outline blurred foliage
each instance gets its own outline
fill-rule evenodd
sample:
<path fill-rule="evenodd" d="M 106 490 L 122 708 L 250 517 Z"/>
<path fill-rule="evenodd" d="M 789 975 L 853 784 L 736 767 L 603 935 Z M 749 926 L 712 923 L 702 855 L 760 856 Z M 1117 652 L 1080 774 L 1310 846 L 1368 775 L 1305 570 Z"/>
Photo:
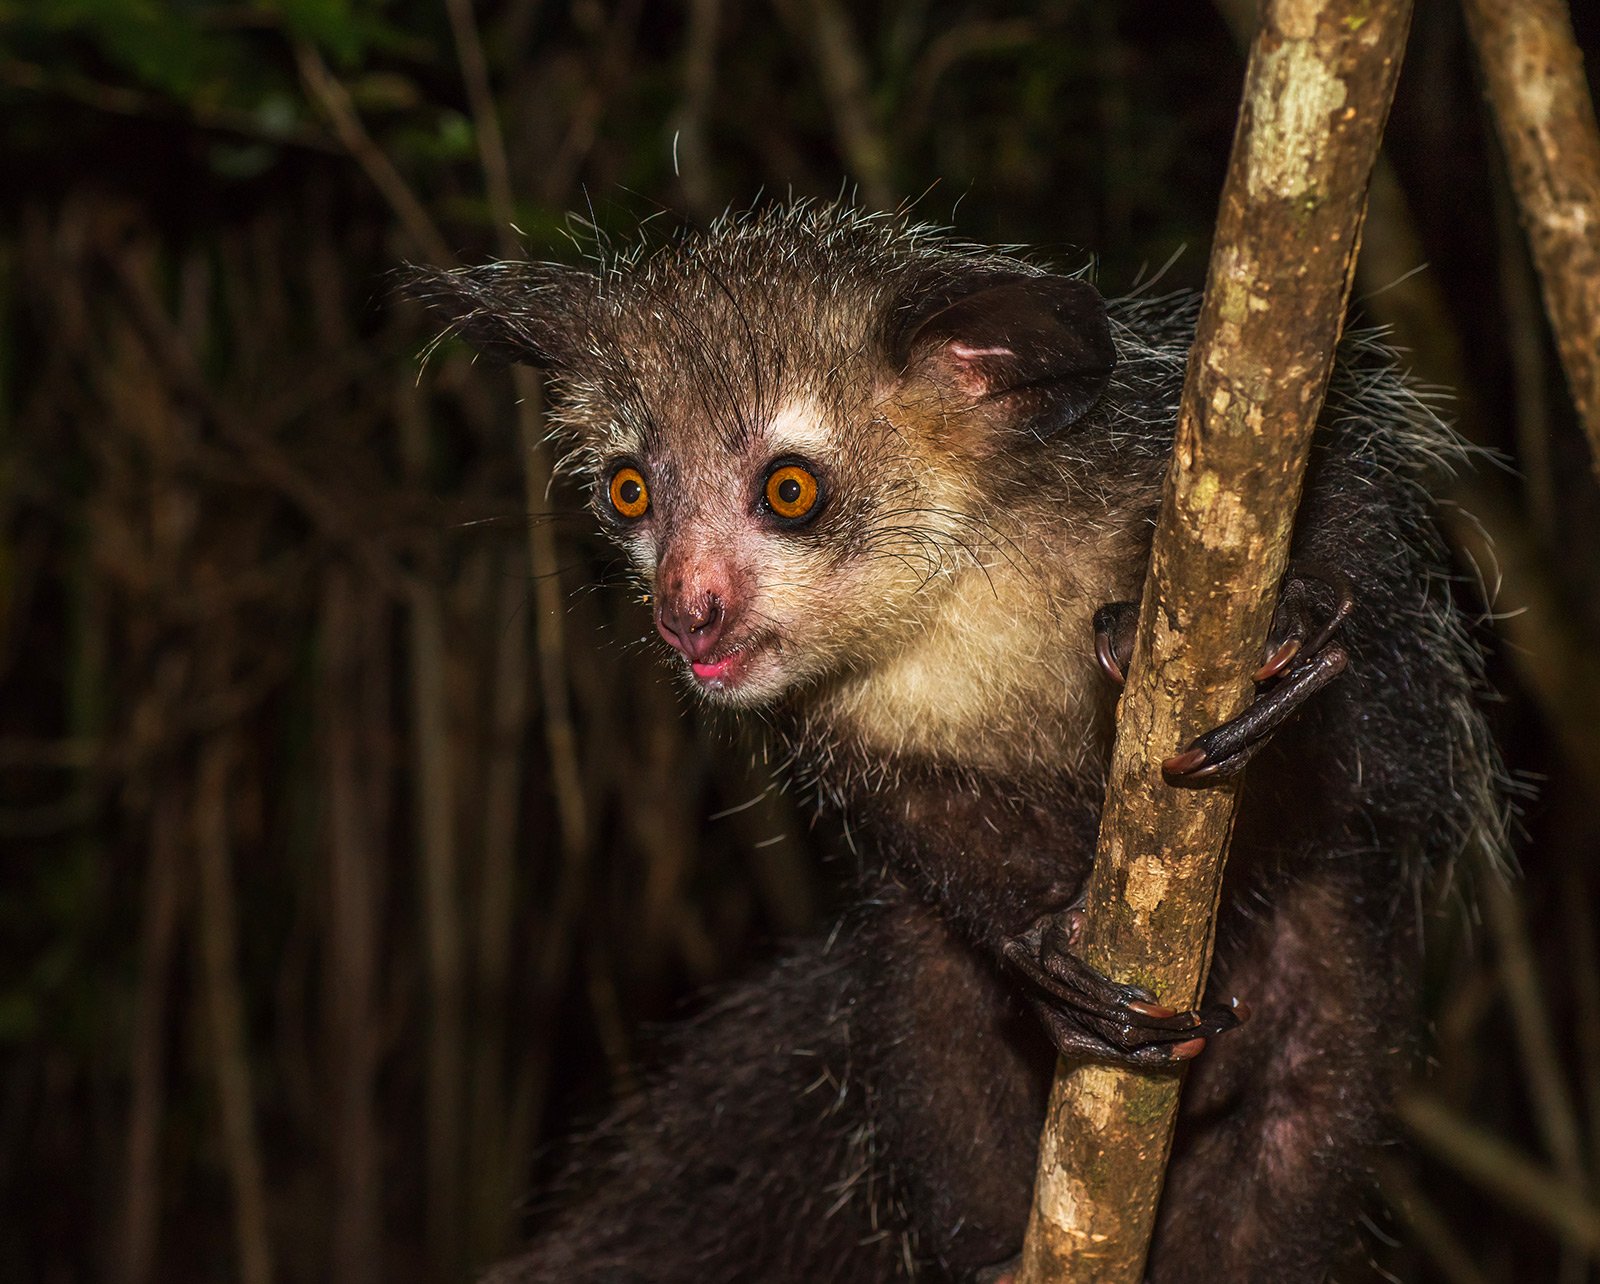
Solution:
<path fill-rule="evenodd" d="M 637 1026 L 824 918 L 842 880 L 737 734 L 686 715 L 641 638 L 648 624 L 619 581 L 573 498 L 523 461 L 511 377 L 446 344 L 416 378 L 429 323 L 389 294 L 388 276 L 401 261 L 492 255 L 501 242 L 449 5 L 406 0 L 5 0 L 0 13 L 0 617 L 0 1279 L 458 1280 L 508 1248 L 552 1143 L 634 1074 Z M 1166 284 L 1199 284 L 1243 66 L 1220 12 L 1207 5 L 919 1 L 891 4 L 484 0 L 472 6 L 504 141 L 516 229 L 530 256 L 571 258 L 756 200 L 759 193 L 900 202 L 977 240 L 1030 243 L 1074 267 L 1094 252 L 1107 291 L 1128 290 L 1170 260 Z M 1525 809 L 1528 947 L 1556 1033 L 1543 1065 L 1583 1122 L 1563 1140 L 1529 1100 L 1524 998 L 1505 998 L 1506 936 L 1440 931 L 1431 959 L 1437 1099 L 1593 1189 L 1600 1138 L 1600 999 L 1594 991 L 1595 764 L 1561 748 L 1515 667 L 1587 654 L 1600 627 L 1595 485 L 1540 323 L 1454 6 L 1423 0 L 1388 144 L 1420 241 L 1365 291 L 1368 316 L 1400 325 L 1424 376 L 1463 385 L 1462 422 L 1524 469 L 1495 494 L 1538 554 L 1505 585 L 1548 589 L 1562 637 L 1518 641 L 1498 673 L 1512 764 L 1545 782 Z M 1374 1265 L 1407 1280 L 1586 1278 L 1545 1228 L 1428 1158 L 1385 1174 L 1413 1213 L 1375 1212 Z M 1425 259 L 1442 320 L 1406 334 L 1398 278 Z M 1580 34 L 1595 63 L 1600 17 L 1579 7 Z"/>

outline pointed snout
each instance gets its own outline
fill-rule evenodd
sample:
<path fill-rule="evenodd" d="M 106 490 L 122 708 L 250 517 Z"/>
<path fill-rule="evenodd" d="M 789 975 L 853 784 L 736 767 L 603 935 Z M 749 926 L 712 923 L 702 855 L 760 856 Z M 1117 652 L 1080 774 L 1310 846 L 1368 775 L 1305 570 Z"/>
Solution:
<path fill-rule="evenodd" d="M 701 550 L 669 551 L 657 570 L 654 600 L 656 626 L 661 636 L 692 663 L 703 662 L 726 644 L 742 613 L 743 590 L 736 570 L 729 558 Z"/>
<path fill-rule="evenodd" d="M 661 636 L 693 662 L 702 660 L 713 653 L 722 637 L 727 616 L 721 596 L 713 592 L 707 592 L 688 599 L 658 595 L 656 601 L 656 625 Z"/>

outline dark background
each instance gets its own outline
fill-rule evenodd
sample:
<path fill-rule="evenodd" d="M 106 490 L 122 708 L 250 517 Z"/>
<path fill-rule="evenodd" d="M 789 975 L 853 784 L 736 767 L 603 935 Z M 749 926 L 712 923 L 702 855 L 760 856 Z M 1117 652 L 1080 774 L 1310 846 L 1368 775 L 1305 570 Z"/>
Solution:
<path fill-rule="evenodd" d="M 511 376 L 445 344 L 417 377 L 432 325 L 391 291 L 401 261 L 480 260 L 505 248 L 493 122 L 472 97 L 474 32 L 482 41 L 522 253 L 567 260 L 786 194 L 895 205 L 979 240 L 1029 243 L 1068 268 L 1096 255 L 1102 289 L 1201 284 L 1243 68 L 1223 4 L 796 0 L 482 0 L 467 32 L 422 0 L 13 0 L 0 15 L 0 1279 L 456 1281 L 512 1246 L 554 1142 L 631 1079 L 652 1021 L 826 917 L 842 878 L 734 729 L 700 725 L 658 663 L 616 571 L 567 488 L 543 496 L 543 456 L 523 454 Z M 1517 899 L 1430 913 L 1428 1097 L 1492 1144 L 1493 1191 L 1420 1144 L 1388 1156 L 1381 1175 L 1401 1209 L 1375 1208 L 1365 1232 L 1373 1260 L 1344 1278 L 1462 1282 L 1589 1278 L 1546 1222 L 1564 1192 L 1592 1219 L 1600 1150 L 1600 980 L 1595 941 L 1600 506 L 1550 341 L 1457 6 L 1421 0 L 1374 201 L 1356 311 L 1392 328 L 1422 380 L 1456 389 L 1462 429 L 1515 464 L 1442 483 L 1468 602 L 1479 574 L 1499 591 L 1491 623 L 1497 724 L 1522 790 Z M 1600 5 L 1578 4 L 1579 41 L 1600 58 Z M 1479 525 L 1500 541 L 1499 568 L 1482 555 Z"/>

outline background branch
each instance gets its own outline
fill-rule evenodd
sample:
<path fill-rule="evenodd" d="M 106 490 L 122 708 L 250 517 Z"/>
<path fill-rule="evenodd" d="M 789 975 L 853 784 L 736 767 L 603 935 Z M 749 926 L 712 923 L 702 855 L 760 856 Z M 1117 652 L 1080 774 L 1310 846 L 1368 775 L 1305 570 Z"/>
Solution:
<path fill-rule="evenodd" d="M 1600 472 L 1600 130 L 1564 0 L 1463 0 L 1544 294 L 1544 299 L 1573 397 Z"/>

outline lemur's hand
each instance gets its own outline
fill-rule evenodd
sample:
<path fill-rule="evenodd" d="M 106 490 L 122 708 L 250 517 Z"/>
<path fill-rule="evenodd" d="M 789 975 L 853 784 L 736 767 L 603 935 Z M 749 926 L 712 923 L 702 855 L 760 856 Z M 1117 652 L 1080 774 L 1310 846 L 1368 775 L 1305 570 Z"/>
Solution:
<path fill-rule="evenodd" d="M 1192 1059 L 1203 1050 L 1207 1039 L 1238 1026 L 1249 1014 L 1239 1000 L 1182 1011 L 1159 1004 L 1150 993 L 1138 987 L 1113 982 L 1084 963 L 1076 954 L 1083 918 L 1081 907 L 1075 906 L 1062 913 L 1043 917 L 1027 931 L 1008 940 L 1002 947 L 1003 958 L 1027 983 L 1026 995 L 1061 1055 L 1131 1066 L 1161 1066 Z"/>
<path fill-rule="evenodd" d="M 1236 773 L 1307 699 L 1343 672 L 1349 660 L 1346 650 L 1333 639 L 1355 605 L 1354 590 L 1342 572 L 1319 564 L 1293 563 L 1286 575 L 1269 634 L 1263 663 L 1252 676 L 1261 689 L 1253 703 L 1238 716 L 1204 733 L 1162 764 L 1173 783 L 1195 783 Z M 1119 602 L 1104 606 L 1094 615 L 1095 653 L 1103 670 L 1114 682 L 1123 683 L 1132 651 L 1139 603 Z"/>

